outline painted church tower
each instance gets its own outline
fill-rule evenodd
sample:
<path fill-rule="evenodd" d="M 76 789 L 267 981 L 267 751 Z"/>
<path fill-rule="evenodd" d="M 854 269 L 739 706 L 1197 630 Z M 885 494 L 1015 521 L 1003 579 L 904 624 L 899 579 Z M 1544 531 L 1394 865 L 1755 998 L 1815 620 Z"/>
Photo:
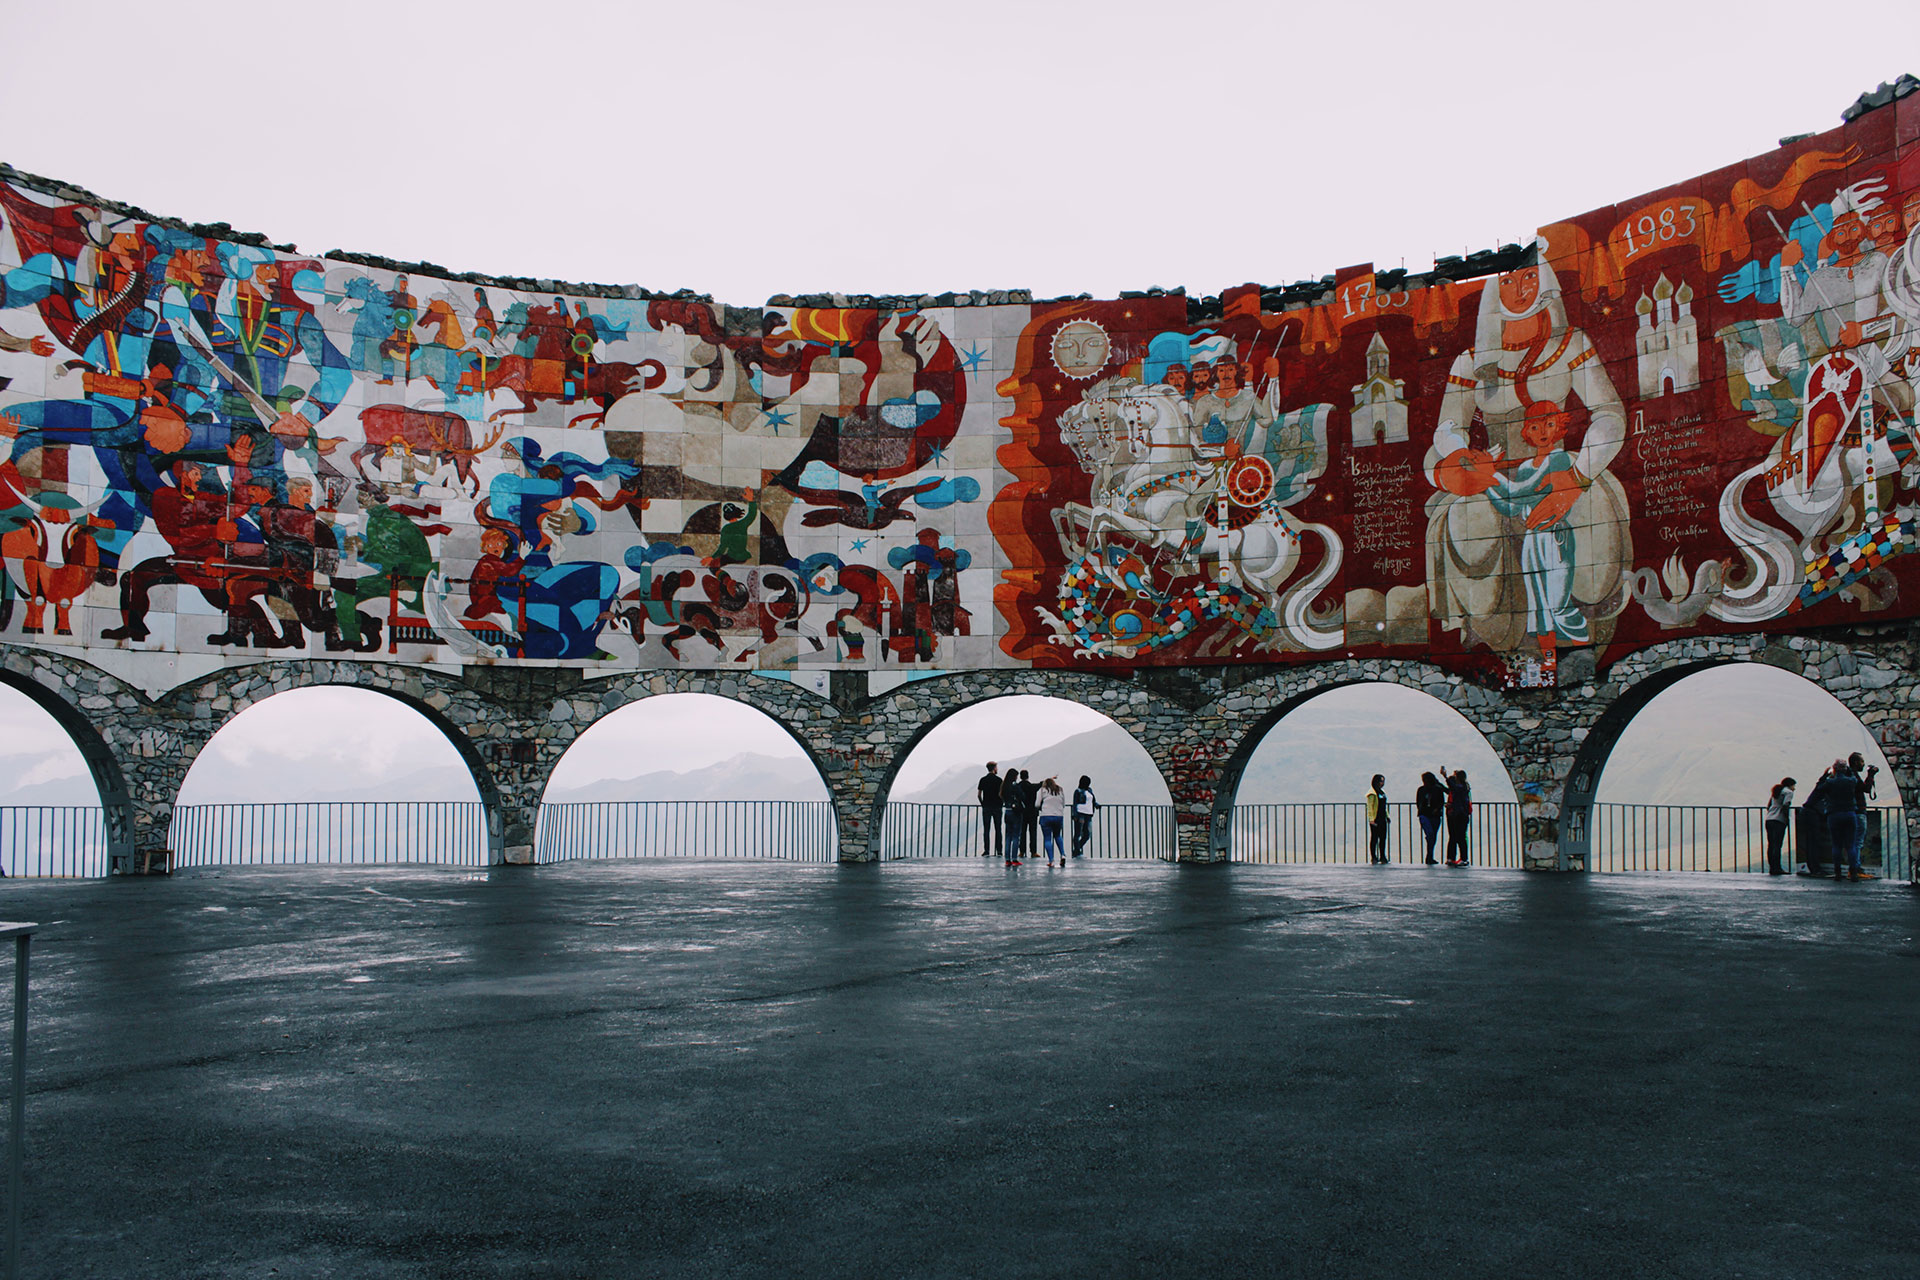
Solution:
<path fill-rule="evenodd" d="M 1376 332 L 1367 351 L 1367 381 L 1352 388 L 1355 404 L 1351 414 L 1352 444 L 1356 449 L 1377 444 L 1405 442 L 1408 438 L 1408 412 L 1404 395 L 1404 381 L 1389 377 L 1389 352 L 1383 338 Z"/>
<path fill-rule="evenodd" d="M 1691 312 L 1692 290 L 1684 281 L 1677 291 L 1663 272 L 1655 284 L 1651 297 L 1643 293 L 1635 307 L 1640 319 L 1636 336 L 1640 397 L 1644 399 L 1694 390 L 1700 384 L 1697 323 Z"/>

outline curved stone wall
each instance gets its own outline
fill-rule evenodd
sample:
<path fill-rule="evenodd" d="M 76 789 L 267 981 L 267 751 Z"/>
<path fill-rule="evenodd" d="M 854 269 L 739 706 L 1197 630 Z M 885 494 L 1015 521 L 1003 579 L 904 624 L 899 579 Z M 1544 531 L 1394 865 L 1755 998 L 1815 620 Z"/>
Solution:
<path fill-rule="evenodd" d="M 400 270 L 168 221 L 8 171 L 0 185 L 0 641 L 78 651 L 150 694 L 231 664 L 300 657 L 403 665 L 745 670 L 815 681 L 836 670 L 1082 670 L 1409 657 L 1494 688 L 1553 687 L 1670 639 L 1911 618 L 1920 371 L 1920 97 L 1905 97 L 1761 157 L 1541 228 L 1536 240 L 1411 279 L 1359 266 L 1299 287 L 1035 302 L 1007 294 L 911 299 L 781 299 L 743 312 L 696 298 Z"/>

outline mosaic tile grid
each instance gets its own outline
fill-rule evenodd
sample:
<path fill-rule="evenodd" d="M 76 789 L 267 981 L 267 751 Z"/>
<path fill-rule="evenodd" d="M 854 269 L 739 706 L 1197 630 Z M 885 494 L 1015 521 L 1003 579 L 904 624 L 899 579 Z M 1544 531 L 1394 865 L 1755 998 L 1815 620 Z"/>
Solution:
<path fill-rule="evenodd" d="M 371 655 L 398 662 L 755 669 L 1091 667 L 1290 661 L 1374 651 L 1418 653 L 1492 684 L 1553 684 L 1569 651 L 1610 659 L 1678 632 L 1748 630 L 1910 616 L 1915 485 L 1920 484 L 1920 158 L 1911 99 L 1698 179 L 1548 226 L 1498 274 L 1379 275 L 1363 264 L 1307 290 L 1232 289 L 1211 311 L 1179 295 L 996 305 L 773 305 L 744 311 L 693 298 L 535 291 L 281 252 L 63 199 L 20 178 L 0 186 L 0 640 L 169 653 Z"/>

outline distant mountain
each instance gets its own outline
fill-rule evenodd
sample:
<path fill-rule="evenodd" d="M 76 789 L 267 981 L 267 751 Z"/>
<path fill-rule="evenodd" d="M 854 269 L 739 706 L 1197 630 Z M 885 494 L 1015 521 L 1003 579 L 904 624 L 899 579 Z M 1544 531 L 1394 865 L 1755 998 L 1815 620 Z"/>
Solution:
<path fill-rule="evenodd" d="M 199 783 L 183 792 L 185 804 L 229 803 L 254 804 L 289 802 L 403 801 L 478 801 L 477 790 L 465 768 L 452 763 L 372 776 L 364 770 L 347 766 L 330 767 L 326 761 L 298 762 L 279 756 L 263 755 L 242 768 Z"/>
<path fill-rule="evenodd" d="M 550 802 L 702 800 L 826 800 L 826 786 L 810 761 L 803 757 L 776 757 L 746 753 L 724 762 L 691 771 L 654 771 L 626 778 L 605 778 L 574 786 L 550 786 L 545 799 Z"/>
<path fill-rule="evenodd" d="M 1088 775 L 1104 804 L 1170 804 L 1168 788 L 1145 750 L 1120 725 L 1109 723 L 1025 755 L 1003 755 L 997 758 L 1003 778 L 1012 770 L 1026 768 L 1035 781 L 1053 774 L 1070 793 L 1082 774 Z M 897 791 L 890 798 L 903 803 L 977 803 L 976 785 L 984 770 L 985 760 L 950 767 L 926 784 L 909 793 Z"/>
<path fill-rule="evenodd" d="M 99 803 L 98 791 L 77 749 L 69 747 L 63 751 L 49 752 L 41 756 L 11 755 L 0 758 L 0 806 L 91 806 Z"/>

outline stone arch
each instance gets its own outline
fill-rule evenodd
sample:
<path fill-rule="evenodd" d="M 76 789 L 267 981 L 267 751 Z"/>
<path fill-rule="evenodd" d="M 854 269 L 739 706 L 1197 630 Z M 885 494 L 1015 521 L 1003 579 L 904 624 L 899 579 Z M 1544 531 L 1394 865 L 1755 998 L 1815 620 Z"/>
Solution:
<path fill-rule="evenodd" d="M 502 863 L 512 836 L 510 800 L 468 726 L 498 726 L 499 713 L 455 680 L 416 668 L 342 662 L 293 662 L 279 661 L 232 668 L 172 690 L 159 704 L 186 725 L 179 767 L 168 790 L 168 813 L 186 775 L 212 738 L 240 712 L 275 695 L 297 689 L 328 687 L 357 688 L 389 697 L 421 715 L 452 745 L 471 777 L 486 814 L 489 863 Z"/>
<path fill-rule="evenodd" d="M 842 714 L 834 699 L 815 693 L 794 681 L 755 674 L 697 670 L 640 672 L 583 683 L 550 701 L 543 717 L 529 727 L 533 743 L 529 789 L 534 813 L 559 761 L 583 733 L 608 716 L 651 697 L 683 692 L 719 697 L 760 711 L 797 743 L 826 786 L 833 806 L 845 861 L 849 815 L 837 777 L 855 760 L 851 750 L 840 742 L 835 728 Z"/>
<path fill-rule="evenodd" d="M 1103 709 L 1087 701 L 1088 690 L 1069 691 L 1050 684 L 1044 692 L 1021 688 L 996 688 L 979 696 L 960 701 L 943 701 L 924 722 L 916 722 L 908 733 L 891 751 L 889 763 L 876 787 L 875 802 L 871 820 L 878 831 L 900 771 L 912 754 L 936 731 L 956 715 L 1011 697 L 1041 697 L 1087 707 L 1122 729 L 1148 757 L 1163 783 L 1167 780 L 1164 764 L 1141 739 L 1136 727 L 1130 727 L 1112 712 L 1118 708 Z M 1063 779 L 1063 784 L 1070 790 L 1074 783 Z"/>
<path fill-rule="evenodd" d="M 1229 855 L 1233 804 L 1246 766 L 1268 733 L 1290 714 L 1315 699 L 1340 689 L 1372 684 L 1387 684 L 1422 692 L 1457 712 L 1487 740 L 1507 771 L 1510 780 L 1518 783 L 1510 754 L 1515 741 L 1509 705 L 1498 693 L 1459 679 L 1431 664 L 1412 660 L 1367 663 L 1351 660 L 1344 663 L 1284 670 L 1266 679 L 1237 688 L 1222 703 L 1221 711 L 1238 713 L 1234 742 L 1219 762 L 1215 793 L 1207 824 L 1208 860 L 1226 860 Z"/>
<path fill-rule="evenodd" d="M 80 753 L 93 780 L 101 802 L 107 841 L 108 866 L 129 865 L 134 849 L 134 801 L 119 760 L 98 727 L 61 692 L 43 682 L 45 675 L 57 673 L 52 666 L 30 667 L 24 672 L 10 662 L 0 666 L 0 682 L 22 693 L 54 719 Z"/>
<path fill-rule="evenodd" d="M 1591 810 L 1605 764 L 1627 726 L 1652 700 L 1692 674 L 1718 667 L 1747 662 L 1774 666 L 1805 679 L 1834 697 L 1858 720 L 1887 757 L 1905 806 L 1910 840 L 1917 836 L 1915 733 L 1911 705 L 1920 691 L 1920 676 L 1905 645 L 1853 644 L 1826 638 L 1752 635 L 1676 641 L 1642 650 L 1617 663 L 1608 682 L 1619 690 L 1595 708 L 1567 775 L 1560 811 L 1569 818 L 1562 826 L 1559 866 L 1585 870 L 1591 850 Z"/>
<path fill-rule="evenodd" d="M 845 736 L 852 766 L 829 778 L 842 819 L 843 859 L 877 860 L 886 799 L 902 761 L 936 725 L 960 710 L 1004 696 L 1020 695 L 1065 698 L 1099 711 L 1131 734 L 1146 750 L 1164 779 L 1169 777 L 1165 741 L 1172 725 L 1189 714 L 1148 680 L 1083 672 L 1020 670 L 1001 672 L 946 673 L 915 680 L 867 700 L 849 715 L 854 722 Z M 861 758 L 885 761 L 879 769 L 859 767 Z M 1198 681 L 1184 675 L 1167 681 L 1200 687 Z"/>
<path fill-rule="evenodd" d="M 707 687 L 656 687 L 651 677 L 638 680 L 622 680 L 598 690 L 599 699 L 569 698 L 566 722 L 550 723 L 547 731 L 555 749 L 541 753 L 536 805 L 544 805 L 556 769 L 585 735 L 614 717 L 658 699 L 682 696 L 712 697 L 756 712 L 801 750 L 831 802 L 836 798 L 819 746 L 790 723 L 792 712 L 783 699 L 757 697 L 740 689 L 737 676 L 716 679 L 670 682 L 675 685 L 690 684 Z M 721 686 L 732 687 L 732 693 L 719 692 Z M 838 805 L 834 806 L 835 821 L 839 820 Z M 705 673 L 689 672 L 690 676 L 698 677 Z M 591 710 L 582 704 L 591 700 Z"/>
<path fill-rule="evenodd" d="M 824 787 L 826 783 L 825 770 L 815 748 L 785 720 L 755 704 L 747 698 L 691 689 L 675 689 L 663 691 L 647 691 L 636 697 L 627 698 L 613 706 L 604 706 L 598 714 L 590 718 L 576 720 L 566 745 L 555 758 L 541 789 L 543 796 L 551 789 L 555 769 L 579 747 L 581 739 L 616 717 L 662 699 L 693 697 L 713 699 L 756 712 L 787 740 L 800 748 Z"/>

